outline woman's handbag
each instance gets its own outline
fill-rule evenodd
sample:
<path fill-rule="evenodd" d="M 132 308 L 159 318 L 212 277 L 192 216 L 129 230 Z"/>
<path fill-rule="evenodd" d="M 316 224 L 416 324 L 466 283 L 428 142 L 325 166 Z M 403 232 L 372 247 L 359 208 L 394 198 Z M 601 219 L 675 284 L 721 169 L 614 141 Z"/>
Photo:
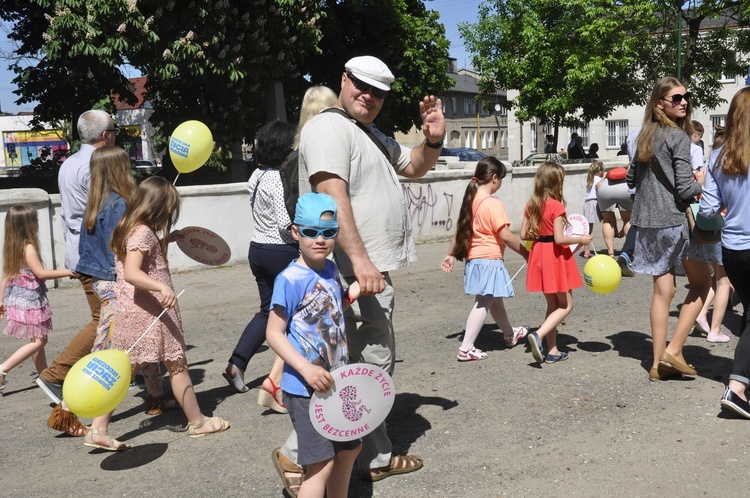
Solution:
<path fill-rule="evenodd" d="M 692 241 L 697 244 L 714 244 L 721 241 L 721 231 L 724 225 L 724 220 L 722 216 L 718 215 L 713 218 L 706 218 L 698 214 L 699 206 L 697 203 L 692 203 L 686 213 L 687 219 Z"/>
<path fill-rule="evenodd" d="M 696 244 L 714 244 L 721 241 L 721 229 L 724 225 L 723 218 L 717 215 L 718 220 L 714 219 L 708 219 L 697 215 L 698 209 L 698 203 L 689 203 L 680 197 L 675 188 L 667 179 L 664 172 L 659 166 L 654 164 L 653 157 L 649 162 L 649 166 L 656 177 L 673 196 L 678 206 L 685 212 L 691 241 Z"/>

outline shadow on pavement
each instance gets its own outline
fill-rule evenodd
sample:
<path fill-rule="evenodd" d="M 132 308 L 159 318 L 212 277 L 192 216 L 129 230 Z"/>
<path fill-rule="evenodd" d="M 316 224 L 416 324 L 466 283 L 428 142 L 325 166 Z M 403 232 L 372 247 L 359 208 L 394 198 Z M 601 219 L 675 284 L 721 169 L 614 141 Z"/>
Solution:
<path fill-rule="evenodd" d="M 444 411 L 459 406 L 456 401 L 434 396 L 423 396 L 413 393 L 401 393 L 396 395 L 393 408 L 387 418 L 388 433 L 392 443 L 392 455 L 407 455 L 413 443 L 426 434 L 432 427 L 429 421 L 417 412 L 420 407 L 430 405 L 441 407 Z M 360 471 L 355 465 L 350 483 L 349 492 L 349 497 L 368 497 L 373 496 L 373 483 L 363 480 Z M 391 476 L 386 479 L 397 479 L 401 476 Z"/>

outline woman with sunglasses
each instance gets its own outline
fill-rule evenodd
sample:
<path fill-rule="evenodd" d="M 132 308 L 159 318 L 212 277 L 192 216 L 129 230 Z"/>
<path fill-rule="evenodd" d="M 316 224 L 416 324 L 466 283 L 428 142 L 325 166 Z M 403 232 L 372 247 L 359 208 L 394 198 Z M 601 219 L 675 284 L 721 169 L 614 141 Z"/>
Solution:
<path fill-rule="evenodd" d="M 677 78 L 665 77 L 656 82 L 646 108 L 642 128 L 638 137 L 634 160 L 630 165 L 627 178 L 629 188 L 637 188 L 630 222 L 637 227 L 633 268 L 636 272 L 651 275 L 653 279 L 653 295 L 650 310 L 653 356 L 648 378 L 653 381 L 684 375 L 697 375 L 696 369 L 683 358 L 682 348 L 703 304 L 711 282 L 706 251 L 702 246 L 691 244 L 684 211 L 672 191 L 676 192 L 684 203 L 690 203 L 701 191 L 705 172 L 699 171 L 693 172 L 690 162 L 690 136 L 692 132 L 690 94 Z M 675 274 L 682 274 L 683 268 L 687 276 L 690 288 L 683 305 L 670 343 L 666 343 L 671 303 L 676 291 Z M 673 187 L 668 189 L 664 182 Z"/>

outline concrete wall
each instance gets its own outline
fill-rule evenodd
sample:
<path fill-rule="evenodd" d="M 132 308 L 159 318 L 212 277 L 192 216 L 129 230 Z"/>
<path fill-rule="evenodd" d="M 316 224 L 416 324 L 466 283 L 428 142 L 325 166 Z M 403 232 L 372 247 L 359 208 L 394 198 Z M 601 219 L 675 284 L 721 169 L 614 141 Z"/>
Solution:
<path fill-rule="evenodd" d="M 417 241 L 424 242 L 450 239 L 454 233 L 462 199 L 468 182 L 473 175 L 475 163 L 461 162 L 449 158 L 442 160 L 422 179 L 401 182 Z M 177 187 L 182 197 L 181 214 L 176 227 L 198 226 L 210 229 L 225 239 L 231 250 L 230 265 L 245 261 L 253 225 L 248 192 L 244 182 L 221 185 Z M 60 195 L 49 195 L 41 189 L 0 190 L 0 222 L 4 223 L 7 212 L 12 205 L 26 203 L 34 205 L 39 213 L 42 256 L 46 266 L 59 268 L 64 265 L 65 248 L 60 219 Z M 512 222 L 511 230 L 520 230 L 524 207 L 532 192 L 536 166 L 511 168 L 508 164 L 509 171 L 498 194 L 505 205 Z M 569 213 L 582 212 L 588 164 L 567 165 L 564 191 Z M 177 272 L 202 266 L 183 254 L 176 245 L 171 244 L 168 254 L 171 270 Z M 70 280 L 59 281 L 58 285 L 71 285 Z M 607 168 L 623 162 L 606 162 Z"/>

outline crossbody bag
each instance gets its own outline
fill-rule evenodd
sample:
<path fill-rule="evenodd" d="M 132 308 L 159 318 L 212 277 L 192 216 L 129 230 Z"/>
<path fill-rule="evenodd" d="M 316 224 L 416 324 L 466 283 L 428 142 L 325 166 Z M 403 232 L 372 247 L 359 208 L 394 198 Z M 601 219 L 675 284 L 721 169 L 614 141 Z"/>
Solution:
<path fill-rule="evenodd" d="M 693 203 L 690 203 L 681 198 L 676 189 L 668 180 L 662 168 L 655 164 L 652 157 L 649 162 L 649 167 L 656 177 L 662 184 L 673 196 L 677 205 L 685 214 L 687 221 L 691 241 L 697 244 L 714 244 L 721 241 L 721 228 L 715 229 L 702 229 L 696 222 L 696 217 L 697 209 L 694 209 Z"/>

